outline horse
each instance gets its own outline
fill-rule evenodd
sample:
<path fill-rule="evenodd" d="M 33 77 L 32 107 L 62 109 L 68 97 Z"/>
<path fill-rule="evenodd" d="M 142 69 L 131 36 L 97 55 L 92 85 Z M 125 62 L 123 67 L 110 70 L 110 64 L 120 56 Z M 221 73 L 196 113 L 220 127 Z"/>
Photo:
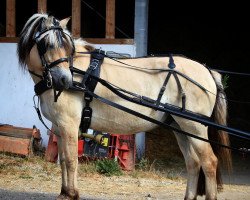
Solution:
<path fill-rule="evenodd" d="M 42 114 L 52 122 L 54 131 L 58 138 L 58 147 L 62 177 L 61 193 L 56 199 L 79 199 L 77 176 L 78 158 L 77 154 L 78 146 L 78 134 L 82 111 L 86 104 L 82 92 L 69 90 L 74 81 L 82 81 L 83 77 L 71 72 L 70 65 L 83 71 L 87 70 L 90 63 L 90 54 L 94 49 L 93 45 L 85 41 L 81 38 L 73 39 L 67 27 L 69 18 L 59 20 L 54 17 L 45 13 L 36 13 L 30 17 L 22 29 L 17 47 L 17 53 L 21 69 L 28 70 L 35 84 L 39 83 L 45 74 L 48 78 L 51 88 L 39 95 Z M 187 184 L 184 199 L 188 200 L 196 199 L 198 195 L 205 195 L 207 199 L 216 200 L 218 191 L 223 187 L 219 171 L 220 161 L 230 167 L 232 163 L 230 151 L 179 133 L 174 131 L 180 149 L 184 157 L 187 171 Z M 227 106 L 220 73 L 210 70 L 204 65 L 198 62 L 180 55 L 172 55 L 175 65 L 175 70 L 183 74 L 196 82 L 210 92 L 204 91 L 199 87 L 188 80 L 180 76 L 178 78 L 186 97 L 185 109 L 189 111 L 203 115 L 213 119 L 216 123 L 226 125 L 227 111 Z M 156 57 L 129 58 L 113 60 L 105 57 L 101 66 L 100 77 L 118 87 L 123 88 L 136 94 L 142 94 L 152 99 L 156 99 L 169 71 L 156 71 L 160 68 L 168 68 L 169 56 Z M 158 126 L 150 122 L 104 104 L 94 98 L 91 104 L 93 114 L 90 128 L 96 130 L 109 133 L 134 134 L 140 132 L 148 132 Z M 193 134 L 206 139 L 212 139 L 226 145 L 230 145 L 228 134 L 224 131 L 211 129 L 197 122 L 172 115 L 173 120 L 172 125 Z M 120 98 L 98 83 L 94 92 L 107 99 L 157 120 L 164 122 L 170 114 L 130 102 Z M 182 96 L 176 83 L 175 77 L 171 76 L 161 98 L 161 102 L 180 107 L 182 106 Z M 134 69 L 129 66 L 137 66 L 143 69 Z M 45 70 L 46 66 L 50 66 L 46 73 Z M 60 97 L 57 93 L 60 89 Z M 146 69 L 157 69 L 151 71 Z M 38 45 L 39 41 L 43 45 Z"/>

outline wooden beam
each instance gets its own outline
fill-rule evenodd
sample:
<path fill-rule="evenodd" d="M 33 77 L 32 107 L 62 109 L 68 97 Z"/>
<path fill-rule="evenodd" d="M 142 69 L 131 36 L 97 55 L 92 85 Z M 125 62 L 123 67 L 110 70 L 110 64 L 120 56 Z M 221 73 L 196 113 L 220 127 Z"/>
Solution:
<path fill-rule="evenodd" d="M 18 37 L 0 37 L 0 43 L 16 43 L 20 40 L 19 39 Z"/>
<path fill-rule="evenodd" d="M 115 37 L 115 0 L 106 0 L 106 32 L 105 37 L 108 39 L 114 39 Z"/>
<path fill-rule="evenodd" d="M 128 44 L 132 45 L 134 44 L 134 40 L 132 39 L 115 39 L 99 38 L 84 38 L 84 40 L 90 43 L 97 44 Z"/>
<path fill-rule="evenodd" d="M 38 0 L 38 13 L 47 13 L 47 0 Z"/>
<path fill-rule="evenodd" d="M 16 14 L 15 10 L 16 4 L 15 0 L 6 0 L 6 37 L 15 37 L 16 35 Z"/>
<path fill-rule="evenodd" d="M 132 39 L 114 39 L 98 38 L 82 38 L 85 40 L 90 43 L 95 44 L 125 44 L 132 45 L 134 44 L 134 40 Z M 0 37 L 0 43 L 17 43 L 19 42 L 19 38 L 17 37 Z"/>
<path fill-rule="evenodd" d="M 81 36 L 81 1 L 79 0 L 72 0 L 72 33 L 73 37 L 78 38 Z"/>

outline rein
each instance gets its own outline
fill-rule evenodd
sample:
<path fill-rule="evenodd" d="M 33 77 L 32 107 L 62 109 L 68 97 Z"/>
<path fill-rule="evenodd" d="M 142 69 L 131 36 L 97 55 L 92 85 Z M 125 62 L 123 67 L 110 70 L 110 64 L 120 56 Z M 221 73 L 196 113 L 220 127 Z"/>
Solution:
<path fill-rule="evenodd" d="M 162 112 L 166 112 L 170 114 L 178 116 L 183 118 L 201 123 L 206 126 L 211 126 L 220 130 L 228 131 L 231 135 L 239 137 L 245 139 L 250 140 L 250 133 L 248 132 L 243 131 L 218 124 L 211 121 L 209 117 L 199 114 L 194 113 L 186 110 L 183 111 L 180 107 L 167 104 L 160 103 L 159 107 L 156 105 L 156 101 L 147 97 L 136 94 L 129 92 L 129 94 L 134 96 L 134 98 L 130 97 L 129 96 L 124 94 L 105 80 L 101 79 L 101 78 L 90 75 L 92 78 L 96 80 L 115 94 L 120 97 L 131 102 L 157 110 Z M 89 90 L 86 88 L 81 87 L 78 82 L 74 82 L 73 86 L 70 89 L 77 91 L 84 91 L 88 92 Z M 84 75 L 87 73 L 85 72 L 75 68 L 71 69 L 76 73 Z M 123 92 L 127 93 L 127 91 L 123 89 Z"/>
<path fill-rule="evenodd" d="M 80 87 L 76 81 L 71 89 L 75 91 L 80 91 L 85 93 L 106 104 L 121 110 L 138 117 L 158 125 L 168 128 L 177 132 L 185 135 L 191 137 L 201 140 L 205 142 L 212 143 L 221 147 L 233 150 L 242 153 L 250 153 L 248 149 L 244 148 L 240 148 L 224 145 L 216 141 L 209 140 L 184 131 L 170 125 L 165 122 L 159 121 L 135 111 L 102 97 L 87 89 Z M 195 121 L 199 122 L 205 125 L 216 125 L 220 126 L 221 130 L 226 129 L 228 130 L 226 126 L 216 124 L 211 121 L 207 120 L 208 117 L 204 116 L 200 116 L 196 114 L 190 113 L 187 110 L 185 114 L 181 111 L 174 108 L 169 106 L 171 105 L 162 104 L 160 105 L 165 107 L 158 107 L 156 108 L 154 104 L 151 104 L 155 101 L 146 97 L 141 96 L 138 98 L 131 98 L 123 94 L 106 81 L 98 77 L 92 77 L 100 83 L 109 89 L 114 93 L 120 97 L 131 102 L 151 108 L 157 109 L 157 110 L 178 116 Z M 249 133 L 230 128 L 229 134 L 245 139 L 250 140 L 250 135 Z M 86 74 L 86 72 L 75 68 L 72 69 L 77 73 L 82 74 Z M 232 132 L 235 132 L 241 133 L 246 136 L 240 136 Z"/>

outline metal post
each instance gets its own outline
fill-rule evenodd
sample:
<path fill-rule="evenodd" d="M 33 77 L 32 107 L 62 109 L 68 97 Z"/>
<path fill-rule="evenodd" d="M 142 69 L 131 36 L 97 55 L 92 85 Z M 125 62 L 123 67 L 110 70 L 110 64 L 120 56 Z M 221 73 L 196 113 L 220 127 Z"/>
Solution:
<path fill-rule="evenodd" d="M 148 32 L 148 0 L 135 0 L 135 23 L 134 30 L 135 30 L 134 34 L 134 38 L 136 46 L 136 56 L 146 56 L 147 54 L 147 50 Z"/>
<path fill-rule="evenodd" d="M 135 0 L 135 16 L 134 35 L 134 39 L 136 47 L 136 56 L 145 56 L 147 55 L 147 51 L 148 31 L 148 0 Z M 145 132 L 141 132 L 136 134 L 136 144 L 137 154 L 138 158 L 140 158 L 144 155 L 145 149 Z"/>

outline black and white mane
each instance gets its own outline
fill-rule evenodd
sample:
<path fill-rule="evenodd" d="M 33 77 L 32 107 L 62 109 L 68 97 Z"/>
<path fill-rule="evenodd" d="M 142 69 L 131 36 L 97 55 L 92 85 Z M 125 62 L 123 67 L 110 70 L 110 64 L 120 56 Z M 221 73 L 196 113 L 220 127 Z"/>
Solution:
<path fill-rule="evenodd" d="M 17 48 L 17 52 L 19 59 L 20 66 L 24 69 L 26 69 L 27 59 L 27 55 L 28 57 L 32 48 L 35 44 L 35 37 L 36 35 L 39 31 L 48 29 L 55 25 L 54 23 L 55 21 L 59 23 L 59 21 L 52 16 L 50 16 L 47 14 L 35 14 L 27 21 L 23 29 L 20 34 L 20 39 Z M 63 31 L 60 30 L 60 34 L 62 34 L 63 41 L 63 45 L 58 39 L 58 34 L 57 36 L 58 31 L 57 29 L 53 29 L 53 31 L 47 31 L 42 34 L 43 37 L 45 41 L 45 47 L 50 48 L 48 47 L 53 47 L 53 49 L 57 49 L 61 48 L 72 49 L 72 43 L 70 40 L 70 34 L 67 29 L 63 29 Z"/>

